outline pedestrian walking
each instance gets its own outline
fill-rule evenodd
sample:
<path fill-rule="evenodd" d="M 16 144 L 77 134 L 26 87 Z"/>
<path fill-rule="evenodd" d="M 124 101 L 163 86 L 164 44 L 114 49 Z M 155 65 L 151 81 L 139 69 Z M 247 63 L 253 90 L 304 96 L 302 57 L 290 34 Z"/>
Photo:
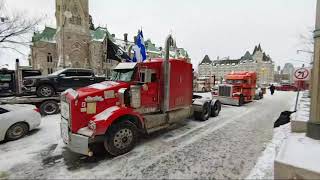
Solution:
<path fill-rule="evenodd" d="M 270 89 L 271 95 L 273 95 L 275 91 L 275 86 L 272 84 L 269 89 Z"/>

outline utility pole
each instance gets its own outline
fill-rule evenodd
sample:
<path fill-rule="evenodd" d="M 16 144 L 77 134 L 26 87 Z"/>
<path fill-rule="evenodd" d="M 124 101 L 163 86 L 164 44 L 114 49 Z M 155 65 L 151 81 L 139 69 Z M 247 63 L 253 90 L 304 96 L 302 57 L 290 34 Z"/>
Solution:
<path fill-rule="evenodd" d="M 312 77 L 311 100 L 311 104 L 310 117 L 309 121 L 307 125 L 307 136 L 314 139 L 319 140 L 320 140 L 320 0 L 317 0 L 316 19 L 316 24 L 314 34 L 315 45 L 314 46 L 314 61 Z"/>

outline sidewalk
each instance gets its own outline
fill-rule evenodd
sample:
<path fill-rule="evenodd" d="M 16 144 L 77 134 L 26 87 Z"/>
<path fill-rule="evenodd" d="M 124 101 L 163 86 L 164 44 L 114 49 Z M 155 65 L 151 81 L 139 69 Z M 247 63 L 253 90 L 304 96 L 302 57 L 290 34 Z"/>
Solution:
<path fill-rule="evenodd" d="M 274 179 L 320 179 L 320 156 L 318 155 L 320 151 L 320 141 L 314 140 L 310 138 L 306 137 L 306 132 L 307 128 L 306 124 L 309 119 L 310 103 L 309 92 L 307 91 L 303 93 L 303 94 L 300 100 L 297 113 L 293 115 L 291 124 L 292 130 L 288 138 L 281 147 L 280 151 L 275 160 L 274 165 Z"/>

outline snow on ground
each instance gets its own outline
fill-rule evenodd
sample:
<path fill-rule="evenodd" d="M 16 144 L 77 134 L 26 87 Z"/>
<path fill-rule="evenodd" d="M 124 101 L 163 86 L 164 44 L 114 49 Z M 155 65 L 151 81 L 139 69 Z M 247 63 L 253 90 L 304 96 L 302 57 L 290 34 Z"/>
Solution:
<path fill-rule="evenodd" d="M 49 116 L 42 118 L 41 124 L 39 128 L 30 132 L 27 136 L 19 140 L 11 142 L 0 142 L 0 171 L 4 172 L 7 171 L 17 164 L 24 163 L 32 162 L 34 160 L 34 156 L 38 154 L 38 152 L 45 152 L 48 147 L 52 146 L 52 142 L 56 142 L 60 139 L 59 132 L 58 123 L 59 125 L 59 119 L 60 115 L 55 115 L 53 116 Z"/>
<path fill-rule="evenodd" d="M 249 175 L 245 178 L 248 179 L 274 179 L 274 161 L 276 157 L 276 156 L 279 152 L 279 150 L 283 144 L 283 143 L 289 136 L 291 132 L 291 125 L 290 123 L 285 125 L 278 128 L 274 129 L 273 138 L 267 145 L 266 149 L 264 151 L 261 156 L 258 160 L 255 166 L 251 171 Z M 298 112 L 294 114 L 293 114 L 291 119 L 295 117 L 299 114 L 299 109 L 301 109 L 310 108 L 305 106 L 306 102 L 311 101 L 309 100 L 311 99 L 307 98 L 308 92 L 306 91 L 307 92 L 302 92 L 303 95 L 299 97 L 298 108 Z M 305 118 L 308 119 L 309 114 L 305 114 Z M 294 109 L 292 106 L 292 110 Z"/>
<path fill-rule="evenodd" d="M 273 179 L 274 177 L 274 161 L 276 157 L 276 154 L 278 154 L 280 148 L 283 143 L 288 137 L 291 131 L 291 124 L 286 124 L 288 125 L 285 125 L 275 129 L 272 141 L 268 144 L 262 155 L 258 160 L 255 166 L 251 171 L 249 175 L 245 178 L 248 179 Z"/>
<path fill-rule="evenodd" d="M 248 175 L 268 143 L 272 139 L 273 129 L 273 123 L 282 111 L 290 109 L 295 94 L 280 92 L 273 96 L 267 95 L 263 100 L 248 104 L 242 107 L 224 106 L 218 118 L 210 118 L 206 123 L 193 120 L 187 120 L 166 130 L 147 136 L 143 136 L 135 149 L 127 154 L 117 157 L 111 157 L 102 153 L 90 158 L 73 153 L 66 149 L 60 137 L 59 125 L 60 121 L 60 115 L 44 117 L 40 128 L 21 140 L 0 144 L 0 175 L 11 179 L 24 178 L 32 179 L 37 178 L 61 179 L 66 178 L 78 179 L 95 178 L 103 179 L 110 178 L 150 179 L 177 178 L 189 178 L 243 179 Z"/>

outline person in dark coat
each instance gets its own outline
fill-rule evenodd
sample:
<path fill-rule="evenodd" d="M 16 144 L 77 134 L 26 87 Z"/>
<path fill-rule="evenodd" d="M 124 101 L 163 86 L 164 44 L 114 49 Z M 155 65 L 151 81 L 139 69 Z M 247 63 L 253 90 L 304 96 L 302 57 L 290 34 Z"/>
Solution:
<path fill-rule="evenodd" d="M 271 95 L 273 95 L 275 91 L 275 86 L 272 84 L 269 89 L 270 89 Z"/>

